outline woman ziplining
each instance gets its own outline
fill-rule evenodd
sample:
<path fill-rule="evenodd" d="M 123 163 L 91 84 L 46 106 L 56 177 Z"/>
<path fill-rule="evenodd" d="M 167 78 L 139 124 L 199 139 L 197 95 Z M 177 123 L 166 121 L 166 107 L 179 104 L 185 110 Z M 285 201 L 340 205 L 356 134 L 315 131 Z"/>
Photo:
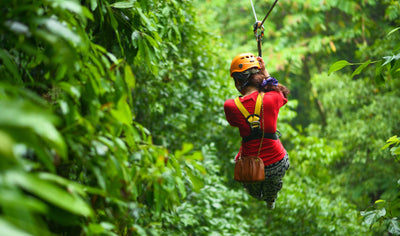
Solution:
<path fill-rule="evenodd" d="M 277 128 L 277 119 L 280 108 L 288 102 L 287 98 L 289 91 L 286 87 L 278 83 L 278 80 L 270 76 L 265 67 L 265 63 L 261 56 L 261 41 L 263 32 L 263 24 L 277 1 L 274 4 L 262 22 L 257 21 L 253 6 L 253 10 L 256 20 L 254 27 L 258 46 L 259 56 L 255 57 L 252 53 L 243 53 L 236 56 L 232 61 L 229 74 L 233 77 L 237 90 L 243 95 L 234 99 L 229 99 L 225 101 L 224 106 L 225 115 L 227 120 L 231 126 L 239 128 L 240 135 L 242 138 L 242 144 L 235 158 L 235 179 L 240 181 L 251 196 L 259 200 L 266 201 L 268 209 L 274 209 L 276 200 L 283 184 L 282 180 L 289 167 L 289 156 L 279 139 Z M 261 173 L 255 174 L 257 171 L 257 165 L 262 167 L 258 168 Z M 258 29 L 262 30 L 262 34 L 257 34 Z"/>

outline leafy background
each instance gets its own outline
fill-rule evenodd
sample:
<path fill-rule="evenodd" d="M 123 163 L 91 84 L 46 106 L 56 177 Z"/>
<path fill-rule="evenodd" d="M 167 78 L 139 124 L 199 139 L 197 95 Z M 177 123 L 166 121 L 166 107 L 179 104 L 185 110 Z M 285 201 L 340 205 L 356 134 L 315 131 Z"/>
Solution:
<path fill-rule="evenodd" d="M 238 95 L 228 74 L 231 57 L 243 51 L 257 52 L 252 29 L 254 19 L 249 1 L 205 0 L 131 0 L 127 1 L 85 0 L 47 0 L 43 1 L 11 0 L 0 2 L 0 186 L 0 231 L 6 235 L 379 235 L 400 235 L 399 216 L 399 135 L 400 36 L 400 1 L 340 0 L 324 1 L 314 0 L 280 1 L 266 22 L 263 53 L 269 71 L 291 90 L 290 102 L 281 111 L 278 125 L 283 134 L 282 141 L 289 153 L 291 165 L 274 211 L 267 211 L 265 205 L 249 197 L 233 178 L 233 157 L 240 143 L 238 132 L 227 124 L 223 112 L 223 102 Z M 262 18 L 273 2 L 255 0 L 257 16 Z"/>

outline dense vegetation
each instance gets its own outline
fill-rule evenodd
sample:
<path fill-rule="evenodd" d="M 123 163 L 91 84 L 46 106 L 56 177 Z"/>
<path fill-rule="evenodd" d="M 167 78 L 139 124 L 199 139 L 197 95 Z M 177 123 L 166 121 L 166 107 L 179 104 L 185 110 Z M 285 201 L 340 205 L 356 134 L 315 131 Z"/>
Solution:
<path fill-rule="evenodd" d="M 233 179 L 233 157 L 241 142 L 237 132 L 224 119 L 223 101 L 238 95 L 228 74 L 230 61 L 233 56 L 244 51 L 257 52 L 252 30 L 254 21 L 250 1 L 206 0 L 128 0 L 124 1 L 90 0 L 48 0 L 42 1 L 12 0 L 0 2 L 0 213 L 0 232 L 5 235 L 386 235 L 400 235 L 400 194 L 399 189 L 400 123 L 398 117 L 400 113 L 400 3 L 393 0 L 290 0 L 280 1 L 265 24 L 263 54 L 269 71 L 291 90 L 290 102 L 281 110 L 278 127 L 283 134 L 282 141 L 289 152 L 291 164 L 274 211 L 266 211 L 266 205 L 249 197 Z M 273 1 L 253 1 L 259 18 L 263 17 Z"/>

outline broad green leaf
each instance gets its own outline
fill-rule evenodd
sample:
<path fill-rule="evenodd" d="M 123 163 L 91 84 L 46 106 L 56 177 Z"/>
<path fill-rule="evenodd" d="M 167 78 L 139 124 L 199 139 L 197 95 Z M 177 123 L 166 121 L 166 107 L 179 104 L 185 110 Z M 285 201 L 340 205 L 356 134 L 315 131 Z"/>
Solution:
<path fill-rule="evenodd" d="M 90 0 L 90 9 L 91 11 L 95 11 L 98 5 L 97 2 L 97 0 Z"/>
<path fill-rule="evenodd" d="M 50 19 L 45 19 L 41 21 L 41 22 L 49 31 L 55 35 L 59 36 L 70 42 L 74 45 L 78 45 L 82 43 L 82 40 L 80 36 L 66 26 L 60 22 L 52 18 L 48 18 Z"/>
<path fill-rule="evenodd" d="M 346 66 L 351 65 L 352 64 L 344 60 L 340 60 L 342 61 L 338 61 L 333 64 L 330 68 L 328 72 L 328 75 L 330 75 L 330 74 L 343 68 Z"/>
<path fill-rule="evenodd" d="M 12 102 L 0 101 L 0 106 L 2 109 L 2 114 L 0 117 L 0 127 L 12 127 L 29 130 L 29 129 L 35 132 L 39 136 L 43 139 L 55 145 L 52 145 L 59 153 L 62 157 L 66 157 L 66 147 L 63 138 L 57 130 L 52 123 L 55 117 L 51 115 L 48 111 L 39 109 L 32 104 L 25 102 L 17 101 L 19 102 Z"/>
<path fill-rule="evenodd" d="M 397 156 L 400 155 L 400 147 L 394 147 L 390 149 L 391 152 L 393 156 Z"/>
<path fill-rule="evenodd" d="M 200 178 L 195 175 L 189 167 L 185 167 L 186 174 L 188 175 L 189 179 L 193 186 L 195 191 L 199 191 L 204 187 L 204 183 Z"/>
<path fill-rule="evenodd" d="M 17 236 L 31 236 L 33 235 L 29 233 L 24 231 L 6 220 L 2 218 L 0 218 L 0 227 L 1 233 L 2 235 Z"/>
<path fill-rule="evenodd" d="M 6 177 L 9 182 L 15 184 L 19 186 L 25 190 L 48 202 L 53 204 L 65 210 L 78 215 L 87 216 L 92 216 L 93 212 L 89 205 L 85 202 L 84 202 L 82 198 L 75 194 L 67 192 L 67 189 L 63 189 L 56 185 L 46 180 L 41 179 L 38 175 L 25 173 L 21 172 L 8 172 Z"/>
<path fill-rule="evenodd" d="M 5 24 L 10 30 L 18 34 L 22 34 L 27 36 L 31 36 L 31 31 L 30 33 L 29 27 L 22 23 L 17 21 L 13 21 L 9 20 L 10 21 L 6 21 Z"/>
<path fill-rule="evenodd" d="M 351 78 L 352 78 L 356 75 L 360 74 L 364 68 L 366 68 L 370 63 L 371 65 L 371 60 L 369 60 L 365 62 L 361 65 L 352 73 Z"/>
<path fill-rule="evenodd" d="M 29 195 L 27 195 L 20 191 L 14 188 L 13 189 L 7 188 L 2 189 L 4 190 L 0 190 L 0 205 L 3 205 L 3 210 L 4 208 L 19 209 L 24 209 L 31 212 L 35 213 L 46 214 L 48 211 L 48 205 L 36 198 Z"/>
<path fill-rule="evenodd" d="M 122 97 L 119 101 L 116 109 L 112 109 L 111 112 L 114 118 L 123 123 L 127 125 L 131 125 L 132 123 L 132 114 L 129 106 L 126 101 L 126 97 Z"/>
<path fill-rule="evenodd" d="M 392 62 L 393 61 L 399 60 L 400 58 L 400 53 L 398 54 L 397 54 L 393 56 L 386 56 L 382 58 L 386 60 L 385 61 L 382 65 L 382 67 L 383 67 L 388 64 Z"/>
<path fill-rule="evenodd" d="M 130 66 L 127 63 L 124 68 L 125 80 L 129 88 L 130 89 L 134 89 L 135 87 L 136 82 L 135 77 L 132 71 Z"/>
<path fill-rule="evenodd" d="M 175 156 L 171 156 L 170 158 L 169 156 L 169 163 L 171 163 L 171 164 L 174 169 L 176 173 L 176 175 L 180 177 L 182 174 L 181 166 L 179 164 Z"/>
<path fill-rule="evenodd" d="M 116 229 L 115 228 L 116 226 L 111 223 L 107 222 L 101 222 L 100 224 L 90 223 L 88 227 L 89 231 L 89 235 L 104 235 L 115 236 L 119 236 L 112 231 Z"/>
<path fill-rule="evenodd" d="M 187 194 L 186 191 L 185 184 L 182 180 L 181 176 L 178 172 L 177 175 L 179 176 L 175 177 L 175 182 L 177 185 L 177 187 L 183 199 L 186 198 Z"/>
<path fill-rule="evenodd" d="M 10 72 L 13 77 L 15 82 L 20 83 L 22 83 L 21 78 L 18 71 L 17 67 L 14 62 L 14 61 L 11 60 L 9 55 L 4 49 L 0 49 L 0 58 L 3 63 L 8 70 Z"/>
<path fill-rule="evenodd" d="M 186 158 L 186 159 L 191 160 L 200 160 L 200 161 L 204 159 L 204 158 L 201 151 L 197 151 L 195 152 L 191 155 L 187 155 Z"/>
<path fill-rule="evenodd" d="M 126 9 L 127 8 L 133 8 L 135 4 L 136 0 L 131 0 L 129 1 L 124 1 L 116 2 L 110 5 L 111 7 L 116 8 Z"/>
<path fill-rule="evenodd" d="M 398 27 L 394 29 L 389 32 L 387 36 L 389 36 L 395 32 L 399 30 L 400 30 L 400 27 Z"/>
<path fill-rule="evenodd" d="M 64 82 L 62 82 L 57 85 L 73 98 L 77 100 L 81 97 L 81 93 L 78 87 L 77 87 L 72 84 Z"/>
<path fill-rule="evenodd" d="M 146 230 L 141 226 L 137 224 L 133 224 L 132 227 L 133 232 L 137 235 L 146 235 L 148 234 Z"/>
<path fill-rule="evenodd" d="M 107 14 L 108 12 L 110 22 L 112 27 L 115 33 L 116 32 L 117 34 L 118 30 L 118 24 L 119 26 L 118 22 L 115 17 L 114 14 L 113 10 L 109 7 L 107 9 Z"/>
<path fill-rule="evenodd" d="M 111 61 L 115 64 L 118 65 L 121 60 L 118 60 L 118 59 L 114 54 L 110 53 L 107 52 L 106 54 Z"/>
<path fill-rule="evenodd" d="M 90 193 L 94 194 L 105 195 L 105 193 L 103 190 L 88 186 L 82 185 L 76 182 L 68 180 L 59 176 L 53 174 L 47 173 L 39 173 L 38 176 L 41 179 L 46 180 L 50 182 L 53 182 L 68 189 L 68 191 L 72 193 L 76 193 L 82 196 L 86 196 L 86 193 Z"/>
<path fill-rule="evenodd" d="M 182 150 L 179 150 L 175 151 L 175 158 L 179 160 L 182 157 L 193 149 L 193 144 L 189 143 L 184 143 L 182 147 Z"/>
<path fill-rule="evenodd" d="M 131 36 L 133 46 L 136 48 L 138 47 L 138 41 L 141 40 L 141 32 L 137 31 L 134 31 Z"/>
<path fill-rule="evenodd" d="M 387 201 L 380 199 L 376 201 L 375 200 L 375 204 L 384 203 Z"/>
<path fill-rule="evenodd" d="M 150 20 L 143 12 L 139 7 L 137 10 L 137 11 L 139 14 L 141 18 L 143 25 L 144 25 L 149 29 L 147 30 L 154 31 L 156 30 L 153 26 L 152 22 Z"/>
<path fill-rule="evenodd" d="M 81 6 L 77 1 L 69 0 L 64 0 L 60 1 L 54 0 L 46 0 L 51 3 L 53 7 L 57 7 L 63 9 L 63 10 L 67 10 L 77 14 L 83 16 L 82 4 Z"/>
<path fill-rule="evenodd" d="M 175 35 L 179 43 L 182 39 L 181 38 L 181 32 L 179 30 L 178 26 L 175 24 L 177 23 L 171 25 L 171 26 L 174 31 L 175 31 Z"/>
<path fill-rule="evenodd" d="M 10 160 L 15 161 L 15 159 L 13 149 L 14 145 L 14 141 L 11 136 L 7 133 L 1 130 L 1 126 L 0 129 L 0 144 L 1 142 L 0 149 L 0 156 L 3 158 L 9 159 Z M 0 160 L 0 164 L 1 163 L 5 160 Z"/>
<path fill-rule="evenodd" d="M 398 145 L 400 144 L 400 140 L 397 135 L 391 137 L 386 141 L 386 145 L 382 147 L 382 151 L 383 150 L 390 147 L 390 146 L 394 145 Z"/>
<path fill-rule="evenodd" d="M 152 47 L 157 48 L 159 47 L 158 43 L 154 40 L 156 39 L 154 39 L 147 34 L 143 34 L 145 39 L 149 42 Z"/>
<path fill-rule="evenodd" d="M 394 235 L 400 235 L 400 225 L 399 221 L 397 217 L 390 219 L 389 227 L 388 231 L 390 231 L 388 232 Z"/>
<path fill-rule="evenodd" d="M 377 222 L 380 218 L 386 215 L 386 210 L 387 209 L 383 208 L 382 209 L 370 211 L 362 211 L 361 214 L 364 218 L 364 222 L 368 225 L 370 225 L 370 226 Z"/>
<path fill-rule="evenodd" d="M 88 8 L 82 6 L 83 15 L 87 17 L 85 18 L 91 19 L 89 20 L 94 21 L 94 18 L 92 14 Z"/>

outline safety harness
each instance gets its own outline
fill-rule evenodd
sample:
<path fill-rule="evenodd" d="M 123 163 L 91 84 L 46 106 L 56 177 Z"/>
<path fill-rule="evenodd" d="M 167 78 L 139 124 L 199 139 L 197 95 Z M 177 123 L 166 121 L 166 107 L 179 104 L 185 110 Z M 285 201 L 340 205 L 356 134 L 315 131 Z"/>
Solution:
<path fill-rule="evenodd" d="M 245 143 L 252 140 L 264 138 L 276 140 L 281 136 L 279 131 L 276 132 L 278 133 L 264 133 L 262 129 L 261 130 L 260 121 L 261 119 L 260 114 L 264 93 L 259 93 L 256 102 L 255 108 L 254 110 L 254 114 L 250 114 L 240 101 L 239 97 L 236 97 L 234 101 L 236 105 L 241 112 L 245 118 L 248 124 L 250 125 L 251 131 L 250 135 L 242 138 L 242 142 Z"/>

